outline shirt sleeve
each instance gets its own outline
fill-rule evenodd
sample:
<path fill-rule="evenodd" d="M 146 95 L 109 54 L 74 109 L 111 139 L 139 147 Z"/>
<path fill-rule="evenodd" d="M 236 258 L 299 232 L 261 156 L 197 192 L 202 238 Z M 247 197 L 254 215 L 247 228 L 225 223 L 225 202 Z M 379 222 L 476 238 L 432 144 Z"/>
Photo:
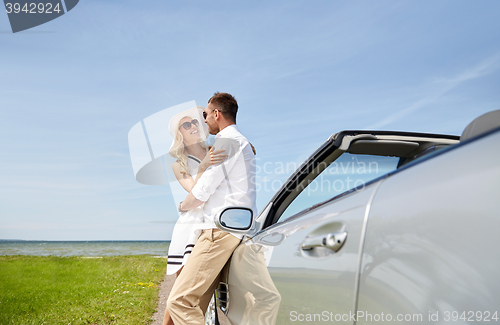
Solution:
<path fill-rule="evenodd" d="M 192 189 L 191 192 L 195 198 L 201 201 L 206 202 L 215 191 L 222 181 L 226 181 L 226 177 L 234 166 L 238 157 L 241 153 L 240 145 L 236 140 L 228 138 L 218 138 L 214 144 L 214 150 L 224 149 L 228 157 L 223 163 L 211 166 L 204 172 Z"/>

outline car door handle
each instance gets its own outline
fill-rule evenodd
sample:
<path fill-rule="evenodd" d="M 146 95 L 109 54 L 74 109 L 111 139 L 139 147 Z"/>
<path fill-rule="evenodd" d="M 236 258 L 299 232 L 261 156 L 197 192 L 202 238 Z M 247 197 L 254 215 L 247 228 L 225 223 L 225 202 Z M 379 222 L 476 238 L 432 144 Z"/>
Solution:
<path fill-rule="evenodd" d="M 347 232 L 339 232 L 337 233 L 329 233 L 325 235 L 319 235 L 310 237 L 306 237 L 301 246 L 301 250 L 311 250 L 320 247 L 324 247 L 336 252 L 343 246 L 347 237 Z"/>

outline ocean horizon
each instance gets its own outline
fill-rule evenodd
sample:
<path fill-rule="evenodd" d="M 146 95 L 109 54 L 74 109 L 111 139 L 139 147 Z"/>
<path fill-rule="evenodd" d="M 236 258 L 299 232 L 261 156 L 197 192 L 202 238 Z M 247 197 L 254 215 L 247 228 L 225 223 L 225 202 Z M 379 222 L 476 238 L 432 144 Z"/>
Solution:
<path fill-rule="evenodd" d="M 107 256 L 134 255 L 138 255 L 167 256 L 168 248 L 171 241 L 166 241 L 150 240 L 146 241 L 128 240 L 100 240 L 78 241 L 60 241 L 38 240 L 12 240 L 0 239 L 0 256 L 13 255 L 50 256 L 86 256 L 90 257 Z"/>

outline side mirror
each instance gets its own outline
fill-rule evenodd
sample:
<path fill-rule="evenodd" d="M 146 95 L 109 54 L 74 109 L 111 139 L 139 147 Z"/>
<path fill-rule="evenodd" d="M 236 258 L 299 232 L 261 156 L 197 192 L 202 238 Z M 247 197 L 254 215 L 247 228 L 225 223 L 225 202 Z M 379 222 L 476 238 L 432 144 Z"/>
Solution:
<path fill-rule="evenodd" d="M 216 216 L 215 220 L 216 226 L 220 229 L 224 231 L 233 233 L 238 234 L 246 234 L 251 228 L 253 224 L 253 212 L 250 208 L 240 207 L 226 207 L 219 212 Z"/>

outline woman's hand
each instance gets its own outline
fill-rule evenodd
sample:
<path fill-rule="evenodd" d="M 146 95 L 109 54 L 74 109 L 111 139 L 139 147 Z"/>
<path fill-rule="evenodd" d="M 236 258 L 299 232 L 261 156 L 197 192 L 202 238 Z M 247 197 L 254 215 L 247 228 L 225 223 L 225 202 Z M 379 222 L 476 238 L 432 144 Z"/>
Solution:
<path fill-rule="evenodd" d="M 218 164 L 222 162 L 226 159 L 228 155 L 223 153 L 226 151 L 222 149 L 213 151 L 213 146 L 209 151 L 205 157 L 201 162 L 199 168 L 199 172 L 203 172 L 211 165 L 213 165 Z"/>

